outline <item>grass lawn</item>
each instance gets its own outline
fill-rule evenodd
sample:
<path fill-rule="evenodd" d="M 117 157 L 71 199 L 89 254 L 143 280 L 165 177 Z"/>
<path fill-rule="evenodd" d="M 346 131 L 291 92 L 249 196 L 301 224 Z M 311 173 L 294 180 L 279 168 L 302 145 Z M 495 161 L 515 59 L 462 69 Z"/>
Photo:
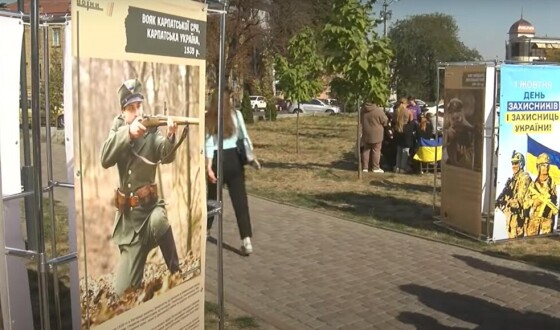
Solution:
<path fill-rule="evenodd" d="M 296 153 L 296 118 L 279 119 L 275 122 L 261 121 L 248 126 L 250 135 L 263 168 L 259 173 L 252 169 L 247 170 L 247 183 L 249 192 L 258 196 L 323 212 L 335 216 L 383 228 L 390 229 L 486 252 L 525 261 L 549 269 L 560 270 L 560 239 L 556 236 L 525 239 L 492 244 L 483 243 L 454 233 L 440 226 L 435 225 L 433 216 L 439 210 L 439 197 L 436 193 L 435 208 L 433 194 L 434 174 L 412 175 L 388 173 L 381 174 L 367 173 L 359 181 L 354 147 L 356 138 L 356 116 L 341 116 L 300 117 L 299 153 Z M 440 186 L 439 178 L 435 183 Z"/>

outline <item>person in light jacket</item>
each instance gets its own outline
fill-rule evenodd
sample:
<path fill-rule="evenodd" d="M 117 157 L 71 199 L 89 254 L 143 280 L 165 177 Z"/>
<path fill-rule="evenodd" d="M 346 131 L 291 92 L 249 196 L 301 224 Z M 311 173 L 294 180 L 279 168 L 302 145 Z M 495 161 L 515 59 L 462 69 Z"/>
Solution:
<path fill-rule="evenodd" d="M 253 249 L 251 241 L 252 231 L 245 181 L 245 170 L 240 158 L 237 148 L 237 141 L 239 137 L 249 138 L 244 121 L 243 116 L 240 111 L 233 109 L 230 100 L 229 92 L 225 91 L 223 95 L 224 101 L 224 112 L 223 167 L 223 182 L 228 188 L 229 195 L 235 212 L 240 236 L 242 243 L 241 249 L 247 255 L 252 253 Z M 217 150 L 218 138 L 217 134 L 218 110 L 217 94 L 215 94 L 212 99 L 210 106 L 206 115 L 206 141 L 205 146 L 207 179 L 208 183 L 208 199 L 215 200 L 217 196 Z M 207 230 L 210 231 L 212 226 L 213 217 L 208 219 Z"/>

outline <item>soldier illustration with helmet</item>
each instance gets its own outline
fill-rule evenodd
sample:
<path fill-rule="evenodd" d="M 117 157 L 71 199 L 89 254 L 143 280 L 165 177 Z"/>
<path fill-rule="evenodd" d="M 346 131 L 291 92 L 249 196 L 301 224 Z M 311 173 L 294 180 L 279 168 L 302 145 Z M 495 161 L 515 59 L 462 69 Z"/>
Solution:
<path fill-rule="evenodd" d="M 553 181 L 549 174 L 550 163 L 550 159 L 549 155 L 545 153 L 541 153 L 537 158 L 536 166 L 538 174 L 534 181 L 530 185 L 527 195 L 526 206 L 529 210 L 528 215 L 528 219 L 525 231 L 527 236 L 541 235 L 551 233 L 553 228 L 554 218 L 558 213 L 556 185 Z"/>
<path fill-rule="evenodd" d="M 102 147 L 101 154 L 101 163 L 105 170 L 117 164 L 119 176 L 119 186 L 115 193 L 115 205 L 117 209 L 112 237 L 119 248 L 120 253 L 115 282 L 115 289 L 119 295 L 129 288 L 136 288 L 141 284 L 148 253 L 154 248 L 159 246 L 168 269 L 172 274 L 180 271 L 178 257 L 173 233 L 168 220 L 164 201 L 158 197 L 158 190 L 155 181 L 157 163 L 171 163 L 175 157 L 175 134 L 178 126 L 169 118 L 167 124 L 167 134 L 163 135 L 157 128 L 148 129 L 139 122 L 142 116 L 143 89 L 142 83 L 136 79 L 125 80 L 118 90 L 121 109 L 121 114 L 114 118 L 109 134 Z"/>
<path fill-rule="evenodd" d="M 511 178 L 508 179 L 496 201 L 496 207 L 500 209 L 506 216 L 506 223 L 509 238 L 512 238 L 524 236 L 524 230 L 526 218 L 525 205 L 526 196 L 529 186 L 531 183 L 531 178 L 528 173 L 524 171 L 525 163 L 525 158 L 521 153 L 514 150 L 512 154 L 511 161 L 513 174 Z"/>

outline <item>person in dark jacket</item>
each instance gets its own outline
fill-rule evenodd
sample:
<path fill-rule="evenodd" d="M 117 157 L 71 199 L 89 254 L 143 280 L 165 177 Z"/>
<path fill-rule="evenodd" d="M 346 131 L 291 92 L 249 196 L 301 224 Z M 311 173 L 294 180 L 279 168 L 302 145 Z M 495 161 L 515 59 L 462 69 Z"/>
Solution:
<path fill-rule="evenodd" d="M 413 116 L 407 108 L 407 104 L 401 104 L 397 110 L 394 127 L 394 138 L 397 145 L 397 155 L 396 164 L 394 170 L 397 173 L 404 172 L 408 173 L 411 172 L 411 168 L 409 164 L 410 149 L 414 147 L 415 138 L 414 134 L 416 125 L 412 118 Z"/>
<path fill-rule="evenodd" d="M 361 140 L 363 147 L 361 155 L 362 165 L 362 170 L 367 173 L 369 163 L 370 155 L 372 155 L 372 160 L 373 166 L 372 171 L 376 173 L 381 173 L 385 172 L 380 168 L 381 148 L 385 131 L 384 127 L 387 125 L 388 119 L 381 107 L 372 103 L 367 103 L 362 106 L 360 114 L 361 118 L 361 129 L 362 135 Z"/>

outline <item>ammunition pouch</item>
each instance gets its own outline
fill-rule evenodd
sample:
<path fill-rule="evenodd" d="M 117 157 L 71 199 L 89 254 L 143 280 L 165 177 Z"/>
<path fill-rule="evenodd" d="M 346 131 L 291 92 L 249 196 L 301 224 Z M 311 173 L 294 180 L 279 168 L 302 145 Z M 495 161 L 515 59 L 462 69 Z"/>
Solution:
<path fill-rule="evenodd" d="M 135 207 L 141 206 L 144 207 L 148 207 L 156 203 L 158 199 L 157 188 L 157 184 L 149 184 L 151 185 L 146 185 L 139 188 L 129 197 L 118 189 L 115 190 L 115 194 L 114 203 L 116 208 L 121 212 L 123 212 Z"/>

